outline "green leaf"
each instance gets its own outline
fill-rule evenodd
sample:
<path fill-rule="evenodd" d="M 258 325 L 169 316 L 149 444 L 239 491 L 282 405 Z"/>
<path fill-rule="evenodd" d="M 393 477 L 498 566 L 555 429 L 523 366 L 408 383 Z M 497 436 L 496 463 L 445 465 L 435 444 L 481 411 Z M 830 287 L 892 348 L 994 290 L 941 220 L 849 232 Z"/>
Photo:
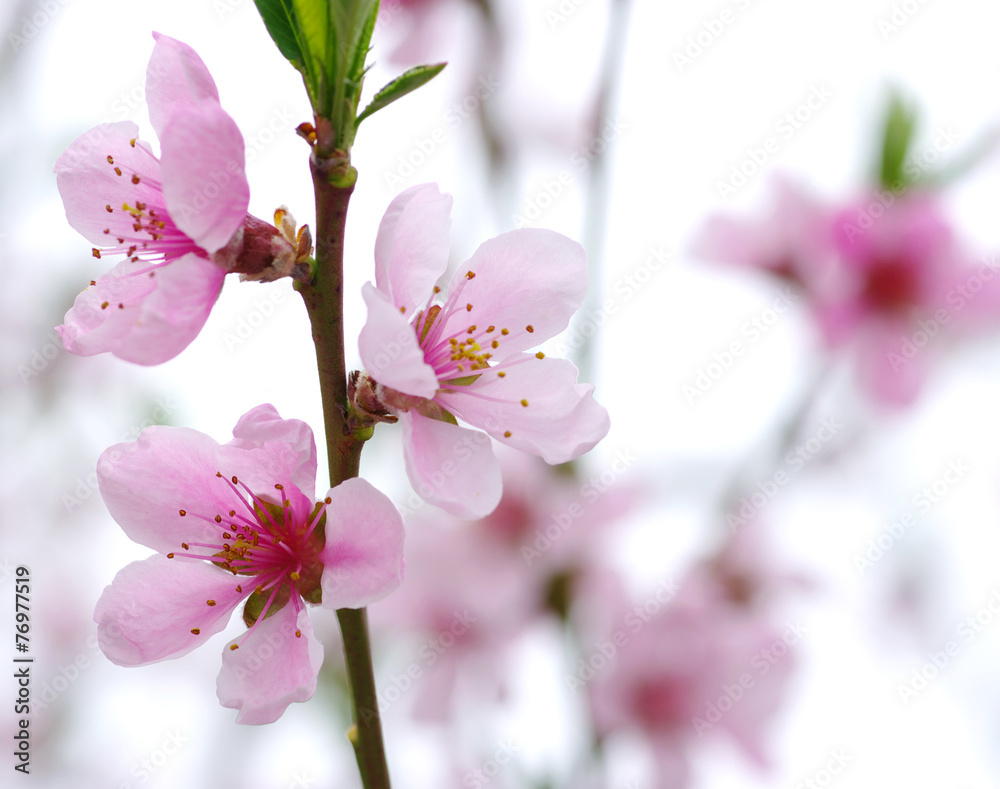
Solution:
<path fill-rule="evenodd" d="M 362 80 L 367 70 L 365 64 L 370 48 L 370 42 L 377 20 L 380 4 L 379 0 L 373 0 L 365 18 L 364 23 L 359 30 L 354 42 L 354 50 L 352 60 L 348 68 L 349 79 L 357 83 Z"/>
<path fill-rule="evenodd" d="M 890 99 L 885 124 L 880 161 L 878 167 L 878 176 L 880 184 L 884 187 L 894 191 L 905 189 L 909 184 L 909 179 L 903 168 L 912 142 L 917 120 L 917 111 L 915 107 L 907 105 L 899 95 L 894 93 Z"/>
<path fill-rule="evenodd" d="M 291 0 L 255 0 L 255 3 L 267 29 L 282 55 L 295 65 L 297 69 L 301 70 L 304 64 L 303 52 L 299 43 L 293 8 Z"/>
<path fill-rule="evenodd" d="M 410 69 L 377 92 L 368 106 L 356 117 L 355 128 L 363 120 L 379 110 L 425 84 L 442 71 L 447 63 L 418 66 Z"/>

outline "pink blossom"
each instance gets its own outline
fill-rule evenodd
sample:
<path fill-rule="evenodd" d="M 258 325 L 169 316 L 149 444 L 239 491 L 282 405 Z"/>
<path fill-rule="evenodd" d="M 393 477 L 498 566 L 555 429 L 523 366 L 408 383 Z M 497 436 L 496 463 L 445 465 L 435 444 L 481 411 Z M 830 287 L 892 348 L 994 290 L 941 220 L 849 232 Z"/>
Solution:
<path fill-rule="evenodd" d="M 223 446 L 198 431 L 177 427 L 150 427 L 136 441 L 115 445 L 104 452 L 97 465 L 100 490 L 111 514 L 131 539 L 157 551 L 154 556 L 125 566 L 102 594 L 95 611 L 100 647 L 112 662 L 126 666 L 144 665 L 186 654 L 226 627 L 232 611 L 244 600 L 243 619 L 249 629 L 226 646 L 217 691 L 223 706 L 239 709 L 237 723 L 259 724 L 275 721 L 292 701 L 305 701 L 313 695 L 324 649 L 314 636 L 304 602 L 331 608 L 361 607 L 390 593 L 402 580 L 403 523 L 391 502 L 362 478 L 349 479 L 327 492 L 323 501 L 315 502 L 316 452 L 312 433 L 305 422 L 281 419 L 272 405 L 261 405 L 244 415 L 233 430 L 234 439 Z"/>
<path fill-rule="evenodd" d="M 1000 281 L 989 266 L 979 263 L 955 238 L 937 194 L 915 190 L 901 194 L 868 192 L 842 206 L 824 205 L 793 184 L 778 181 L 774 209 L 764 220 L 742 221 L 726 217 L 711 217 L 693 244 L 697 255 L 743 267 L 754 267 L 779 276 L 799 290 L 811 310 L 828 349 L 844 349 L 855 357 L 861 383 L 876 400 L 892 405 L 908 404 L 918 394 L 930 363 L 947 340 L 1000 319 Z"/>
<path fill-rule="evenodd" d="M 776 178 L 772 183 L 772 199 L 769 211 L 762 218 L 744 219 L 726 215 L 715 215 L 708 218 L 697 234 L 692 246 L 692 253 L 703 259 L 721 262 L 741 268 L 757 269 L 779 277 L 810 295 L 819 290 L 835 261 L 836 252 L 830 226 L 836 210 L 818 199 L 792 179 Z"/>
<path fill-rule="evenodd" d="M 662 789 L 682 789 L 691 783 L 691 759 L 702 743 L 728 734 L 752 761 L 762 768 L 768 764 L 765 745 L 767 724 L 780 707 L 795 661 L 794 644 L 805 631 L 785 632 L 771 625 L 767 616 L 726 600 L 702 595 L 702 590 L 683 582 L 678 590 L 665 582 L 641 602 L 628 601 L 610 576 L 584 590 L 582 600 L 607 607 L 614 600 L 617 612 L 568 681 L 575 693 L 586 684 L 598 738 L 603 739 L 630 732 L 643 734 L 654 756 L 657 777 L 652 785 Z"/>
<path fill-rule="evenodd" d="M 267 258 L 281 258 L 286 268 L 294 261 L 294 247 L 273 228 L 248 215 L 249 189 L 244 172 L 244 141 L 234 121 L 221 107 L 216 86 L 202 60 L 188 45 L 154 32 L 155 44 L 146 75 L 146 92 L 151 122 L 162 146 L 159 159 L 148 144 L 140 139 L 137 125 L 129 121 L 104 124 L 78 137 L 55 164 L 57 183 L 70 225 L 94 244 L 93 256 L 124 255 L 124 260 L 95 280 L 79 295 L 58 331 L 67 350 L 84 357 L 107 351 L 127 361 L 148 365 L 169 361 L 197 336 L 218 296 L 227 271 L 253 272 L 261 266 L 249 265 L 243 252 L 260 255 L 263 244 Z"/>
<path fill-rule="evenodd" d="M 539 229 L 517 229 L 485 242 L 455 273 L 442 302 L 435 299 L 442 290 L 434 284 L 447 268 L 452 197 L 441 194 L 434 183 L 409 188 L 392 201 L 381 223 L 375 246 L 376 284 L 367 283 L 363 290 L 369 316 L 359 338 L 360 354 L 380 400 L 402 423 L 407 473 L 415 489 L 426 500 L 461 518 L 481 517 L 496 508 L 501 492 L 500 470 L 488 439 L 481 432 L 457 426 L 455 416 L 514 448 L 542 457 L 547 463 L 562 463 L 584 454 L 606 435 L 610 424 L 607 412 L 592 399 L 593 386 L 577 383 L 578 370 L 571 362 L 529 351 L 564 329 L 582 302 L 588 284 L 585 254 L 580 245 L 557 233 Z"/>

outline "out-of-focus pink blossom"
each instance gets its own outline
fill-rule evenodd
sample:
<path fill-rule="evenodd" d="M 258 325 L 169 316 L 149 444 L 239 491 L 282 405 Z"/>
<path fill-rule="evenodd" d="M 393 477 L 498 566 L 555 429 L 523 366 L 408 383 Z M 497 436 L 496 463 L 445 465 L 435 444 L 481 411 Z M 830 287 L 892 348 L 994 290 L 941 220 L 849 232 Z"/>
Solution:
<path fill-rule="evenodd" d="M 100 649 L 118 665 L 139 666 L 186 654 L 226 627 L 232 611 L 244 600 L 243 619 L 250 630 L 227 644 L 217 690 L 222 705 L 238 709 L 237 723 L 260 724 L 275 721 L 292 701 L 305 701 L 313 695 L 324 649 L 314 636 L 304 602 L 331 608 L 361 607 L 390 593 L 402 580 L 403 523 L 392 502 L 363 479 L 349 479 L 329 491 L 321 502 L 315 502 L 316 452 L 312 433 L 305 422 L 281 419 L 272 405 L 262 405 L 245 414 L 234 428 L 234 439 L 223 446 L 195 430 L 171 427 L 147 427 L 135 442 L 113 445 L 100 458 L 97 471 L 101 492 L 110 512 L 130 538 L 157 551 L 152 557 L 126 565 L 102 594 L 95 611 Z"/>
<path fill-rule="evenodd" d="M 902 194 L 868 193 L 841 206 L 824 205 L 788 181 L 777 181 L 774 210 L 760 221 L 715 217 L 708 220 L 694 242 L 694 253 L 704 258 L 767 271 L 795 287 L 813 313 L 826 345 L 832 350 L 844 349 L 855 355 L 862 385 L 878 400 L 893 406 L 912 402 L 925 378 L 929 364 L 947 340 L 1000 320 L 1000 280 L 990 266 L 979 261 L 955 238 L 937 194 L 915 189 Z"/>
<path fill-rule="evenodd" d="M 535 457 L 507 451 L 500 454 L 504 482 L 501 504 L 487 517 L 473 522 L 442 522 L 442 518 L 416 517 L 408 524 L 407 557 L 408 574 L 401 591 L 371 609 L 372 621 L 379 630 L 393 633 L 417 631 L 421 646 L 422 677 L 416 682 L 418 695 L 416 714 L 443 721 L 453 711 L 454 693 L 462 677 L 495 700 L 505 689 L 508 656 L 520 636 L 545 617 L 566 612 L 577 580 L 605 555 L 613 528 L 642 498 L 644 489 L 629 479 L 617 479 L 608 486 L 566 468 L 552 468 Z M 474 617 L 473 625 L 462 627 L 466 616 Z"/>
<path fill-rule="evenodd" d="M 581 599 L 616 615 L 606 618 L 602 632 L 595 632 L 594 651 L 585 652 L 576 673 L 566 675 L 571 689 L 578 692 L 586 685 L 598 739 L 639 732 L 649 744 L 657 768 L 656 785 L 659 789 L 682 789 L 690 784 L 692 758 L 701 742 L 725 732 L 755 764 L 766 766 L 766 729 L 769 721 L 782 704 L 784 690 L 794 665 L 794 645 L 804 631 L 788 632 L 774 626 L 767 616 L 720 596 L 705 594 L 704 578 L 699 583 L 661 584 L 647 600 L 627 601 L 613 575 L 593 576 Z"/>
<path fill-rule="evenodd" d="M 453 277 L 442 302 L 437 299 L 442 290 L 434 284 L 447 268 L 452 197 L 441 194 L 434 183 L 409 188 L 392 201 L 380 225 L 375 248 L 376 284 L 367 283 L 363 290 L 369 316 L 359 338 L 359 351 L 380 402 L 397 416 L 403 428 L 406 469 L 413 487 L 424 499 L 461 518 L 479 518 L 494 510 L 501 496 L 501 473 L 489 440 L 481 432 L 457 426 L 456 416 L 501 442 L 557 465 L 586 453 L 608 433 L 609 415 L 592 397 L 593 386 L 577 383 L 578 370 L 571 362 L 529 350 L 563 330 L 584 299 L 588 280 L 585 253 L 579 244 L 555 232 L 537 229 L 514 230 L 483 243 Z"/>

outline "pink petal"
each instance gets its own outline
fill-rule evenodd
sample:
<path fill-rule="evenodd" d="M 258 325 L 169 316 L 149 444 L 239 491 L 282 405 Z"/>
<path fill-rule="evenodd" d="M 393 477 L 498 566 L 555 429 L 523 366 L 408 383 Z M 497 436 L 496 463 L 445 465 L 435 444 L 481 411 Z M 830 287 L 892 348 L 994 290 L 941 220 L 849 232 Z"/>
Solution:
<path fill-rule="evenodd" d="M 500 501 L 502 486 L 500 466 L 493 453 L 490 441 L 483 433 L 425 417 L 413 411 L 399 413 L 399 421 L 403 428 L 404 455 L 407 473 L 414 490 L 425 500 L 460 518 L 473 519 L 484 517 L 494 510 Z"/>
<path fill-rule="evenodd" d="M 122 209 L 123 203 L 144 202 L 154 210 L 163 206 L 163 197 L 154 185 L 160 182 L 160 165 L 147 144 L 138 140 L 139 129 L 133 122 L 123 121 L 99 126 L 78 137 L 57 160 L 55 167 L 57 186 L 65 207 L 68 223 L 94 245 L 102 247 L 114 244 L 116 237 L 134 238 L 134 217 Z M 132 183 L 132 174 L 139 175 L 139 184 Z"/>
<path fill-rule="evenodd" d="M 225 246 L 243 223 L 249 203 L 249 186 L 244 172 L 245 160 L 244 141 L 235 122 L 218 104 L 204 102 L 181 112 L 175 112 L 160 134 L 163 191 L 169 215 L 178 228 L 209 253 L 214 252 Z"/>
<path fill-rule="evenodd" d="M 368 318 L 359 337 L 359 351 L 366 371 L 379 383 L 403 393 L 427 399 L 433 398 L 438 386 L 437 377 L 432 367 L 425 362 L 423 350 L 419 347 L 414 330 L 403 315 L 391 303 L 386 295 L 368 282 L 361 290 L 368 309 Z"/>
<path fill-rule="evenodd" d="M 484 242 L 467 262 L 457 270 L 449 286 L 449 297 L 457 298 L 460 305 L 471 304 L 471 310 L 459 309 L 447 321 L 441 337 L 463 334 L 470 325 L 477 325 L 481 330 L 490 325 L 510 330 L 508 336 L 496 336 L 501 345 L 494 352 L 494 360 L 531 348 L 565 329 L 571 317 L 581 305 L 587 289 L 588 279 L 586 256 L 581 245 L 558 233 L 541 229 L 523 228 L 506 233 Z M 474 278 L 466 279 L 469 271 L 475 274 Z"/>
<path fill-rule="evenodd" d="M 148 271 L 148 266 L 142 261 L 124 261 L 80 294 L 65 319 L 65 323 L 57 329 L 68 351 L 85 356 L 108 351 L 121 359 L 144 365 L 158 364 L 172 359 L 191 343 L 204 325 L 221 289 L 226 272 L 213 262 L 194 253 L 190 253 L 149 273 L 132 274 L 137 271 Z"/>
<path fill-rule="evenodd" d="M 130 563 L 117 574 L 112 584 L 105 588 L 96 606 L 94 618 L 98 625 L 99 647 L 114 664 L 125 666 L 143 665 L 186 654 L 226 627 L 232 610 L 245 595 L 235 591 L 236 580 L 229 574 L 205 562 L 170 559 L 158 554 L 144 560 Z M 216 606 L 207 605 L 208 600 L 215 600 Z M 190 631 L 196 628 L 201 630 L 197 635 Z"/>
<path fill-rule="evenodd" d="M 163 131 L 173 115 L 193 107 L 207 100 L 219 104 L 219 96 L 215 83 L 204 63 L 191 47 L 173 38 L 154 32 L 155 45 L 147 68 L 145 89 L 151 124 L 162 141 Z"/>
<path fill-rule="evenodd" d="M 403 578 L 403 549 L 404 529 L 401 516 L 388 497 L 361 478 L 352 478 L 343 482 L 327 494 L 332 501 L 326 511 L 326 545 L 319 557 L 324 566 L 322 581 L 323 605 L 328 608 L 360 608 L 384 597 L 399 586 Z"/>
<path fill-rule="evenodd" d="M 227 514 L 237 500 L 227 484 L 215 475 L 220 470 L 218 457 L 219 445 L 210 437 L 197 431 L 181 427 L 152 426 L 142 431 L 137 440 L 114 445 L 99 456 L 97 474 L 101 493 L 111 515 L 132 540 L 162 553 L 181 552 L 181 542 L 218 542 L 218 528 L 197 517 L 201 515 L 212 518 L 217 514 Z M 180 517 L 181 508 L 189 513 Z M 223 469 L 224 473 L 232 473 L 230 469 Z"/>
<path fill-rule="evenodd" d="M 936 352 L 931 348 L 922 348 L 908 358 L 904 353 L 904 340 L 908 340 L 913 334 L 913 327 L 905 321 L 870 326 L 858 339 L 858 374 L 864 387 L 878 400 L 889 407 L 906 407 L 914 402 L 925 380 L 929 358 Z"/>
<path fill-rule="evenodd" d="M 375 245 L 376 281 L 377 288 L 388 296 L 396 308 L 405 307 L 404 316 L 409 319 L 428 302 L 437 279 L 446 271 L 449 256 L 452 197 L 441 194 L 436 184 L 430 183 L 412 187 L 399 194 L 390 204 L 380 224 Z"/>
<path fill-rule="evenodd" d="M 468 387 L 456 386 L 434 399 L 467 422 L 486 431 L 495 438 L 520 450 L 541 456 L 547 463 L 562 463 L 578 457 L 595 446 L 609 431 L 610 421 L 607 411 L 592 399 L 593 386 L 577 384 L 578 370 L 570 361 L 559 359 L 538 359 L 526 354 L 506 360 L 504 378 L 490 370 Z"/>
<path fill-rule="evenodd" d="M 324 647 L 315 637 L 307 611 L 296 598 L 272 616 L 261 620 L 250 633 L 230 642 L 223 651 L 222 659 L 223 665 L 217 681 L 217 694 L 222 706 L 239 710 L 236 723 L 258 725 L 276 721 L 291 703 L 306 701 L 314 695 L 319 671 L 323 661 Z M 230 650 L 232 644 L 240 644 L 236 650 Z"/>
<path fill-rule="evenodd" d="M 252 409 L 240 418 L 233 431 L 234 438 L 227 446 L 244 449 L 261 448 L 267 456 L 278 459 L 281 471 L 275 473 L 275 478 L 286 478 L 310 500 L 310 508 L 314 497 L 317 468 L 316 447 L 312 431 L 307 423 L 296 419 L 282 419 L 273 405 L 263 404 Z"/>

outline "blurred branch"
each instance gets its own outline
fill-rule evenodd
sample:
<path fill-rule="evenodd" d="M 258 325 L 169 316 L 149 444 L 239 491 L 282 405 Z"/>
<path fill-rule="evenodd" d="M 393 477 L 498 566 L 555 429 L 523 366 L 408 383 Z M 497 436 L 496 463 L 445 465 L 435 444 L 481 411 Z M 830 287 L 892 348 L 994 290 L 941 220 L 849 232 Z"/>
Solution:
<path fill-rule="evenodd" d="M 589 321 L 603 300 L 601 280 L 604 259 L 603 250 L 608 214 L 608 188 L 607 155 L 608 145 L 597 150 L 590 165 L 583 228 L 583 242 L 588 258 L 589 287 L 581 310 L 577 314 L 577 322 Z M 595 97 L 589 131 L 589 140 L 595 140 L 600 137 L 610 118 L 624 58 L 624 50 L 631 0 L 611 0 L 610 17 L 605 43 L 597 93 Z M 580 380 L 596 381 L 592 336 L 580 332 L 584 339 L 576 354 L 575 362 L 580 371 Z"/>

